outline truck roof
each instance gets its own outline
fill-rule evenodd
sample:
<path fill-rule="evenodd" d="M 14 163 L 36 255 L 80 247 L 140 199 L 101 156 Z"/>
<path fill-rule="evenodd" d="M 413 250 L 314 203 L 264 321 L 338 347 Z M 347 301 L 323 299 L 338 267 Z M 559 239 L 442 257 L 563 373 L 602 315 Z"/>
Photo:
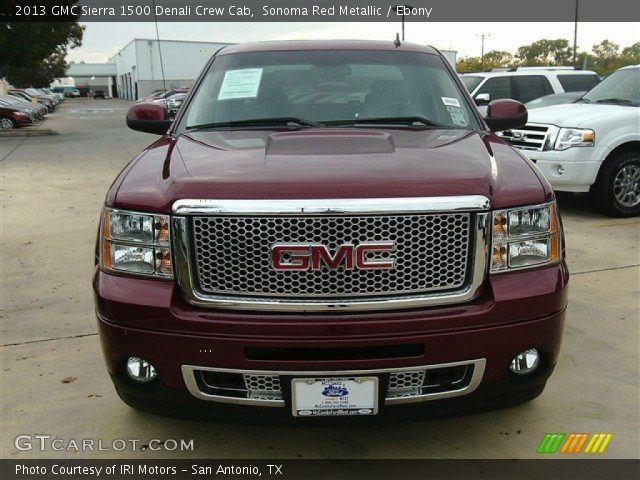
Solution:
<path fill-rule="evenodd" d="M 317 50 L 395 50 L 417 52 L 438 55 L 437 50 L 429 46 L 406 43 L 396 46 L 393 40 L 385 41 L 341 40 L 287 40 L 285 41 L 270 41 L 249 43 L 226 46 L 220 51 L 219 55 L 240 53 L 270 51 Z"/>

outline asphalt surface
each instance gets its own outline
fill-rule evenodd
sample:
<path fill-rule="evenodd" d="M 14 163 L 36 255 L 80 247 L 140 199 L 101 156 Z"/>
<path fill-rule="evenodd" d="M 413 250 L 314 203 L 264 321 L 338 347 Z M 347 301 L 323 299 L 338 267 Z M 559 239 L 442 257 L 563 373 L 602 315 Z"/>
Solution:
<path fill-rule="evenodd" d="M 156 137 L 127 130 L 123 118 L 130 103 L 114 100 L 69 100 L 45 122 L 61 134 L 53 137 L 0 138 L 1 200 L 0 224 L 1 248 L 1 410 L 0 457 L 5 458 L 149 458 L 540 458 L 534 451 L 546 432 L 606 432 L 614 435 L 606 451 L 597 457 L 638 457 L 640 450 L 639 368 L 640 280 L 640 219 L 610 219 L 592 210 L 583 196 L 562 196 L 561 203 L 568 245 L 568 262 L 572 276 L 564 342 L 558 366 L 542 395 L 526 405 L 484 414 L 398 424 L 331 427 L 260 426 L 173 419 L 137 412 L 124 405 L 115 394 L 104 365 L 94 316 L 91 283 L 95 235 L 104 194 L 116 175 L 133 156 Z M 115 439 L 138 439 L 143 446 L 153 439 L 194 439 L 194 451 L 109 450 L 84 452 L 16 450 L 13 439 L 22 434 L 43 434 L 64 439 L 65 445 L 71 440 L 93 439 L 110 448 Z"/>

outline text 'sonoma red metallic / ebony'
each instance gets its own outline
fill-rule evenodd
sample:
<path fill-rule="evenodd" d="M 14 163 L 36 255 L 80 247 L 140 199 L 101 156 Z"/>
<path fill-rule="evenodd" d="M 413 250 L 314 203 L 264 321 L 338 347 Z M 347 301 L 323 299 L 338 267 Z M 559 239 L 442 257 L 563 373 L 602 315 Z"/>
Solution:
<path fill-rule="evenodd" d="M 491 131 L 519 127 L 528 119 L 524 106 L 508 99 L 491 102 L 483 119 L 446 59 L 434 48 L 405 44 L 349 41 L 301 42 L 291 41 L 223 47 L 208 63 L 172 123 L 157 105 L 137 104 L 127 113 L 130 128 L 163 135 L 122 170 L 107 194 L 97 241 L 94 287 L 99 329 L 107 367 L 120 397 L 131 406 L 158 412 L 288 418 L 398 416 L 498 408 L 530 400 L 541 393 L 556 363 L 562 335 L 568 283 L 562 226 L 552 189 L 534 165 Z"/>

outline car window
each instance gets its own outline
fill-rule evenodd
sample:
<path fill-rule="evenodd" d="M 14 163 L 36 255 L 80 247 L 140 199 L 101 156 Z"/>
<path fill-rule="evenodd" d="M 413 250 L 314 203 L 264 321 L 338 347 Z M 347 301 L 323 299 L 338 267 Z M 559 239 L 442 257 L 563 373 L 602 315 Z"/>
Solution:
<path fill-rule="evenodd" d="M 515 82 L 518 94 L 516 99 L 524 103 L 529 102 L 529 101 L 546 95 L 553 92 L 552 88 L 547 78 L 542 75 L 527 75 L 523 76 L 513 76 Z"/>
<path fill-rule="evenodd" d="M 581 98 L 584 101 L 595 103 L 616 103 L 625 102 L 636 106 L 640 105 L 640 68 L 624 68 L 616 71 L 597 85 L 585 95 Z"/>
<path fill-rule="evenodd" d="M 483 93 L 489 93 L 491 101 L 492 100 L 510 98 L 514 98 L 511 87 L 511 79 L 507 76 L 499 77 L 489 78 L 479 89 L 476 95 Z"/>
<path fill-rule="evenodd" d="M 599 78 L 596 74 L 590 75 L 562 74 L 557 76 L 560 83 L 566 92 L 586 91 L 590 90 L 599 83 Z"/>
<path fill-rule="evenodd" d="M 474 89 L 478 86 L 483 79 L 485 77 L 477 76 L 473 76 L 465 75 L 460 77 L 467 90 L 471 93 L 472 93 Z"/>
<path fill-rule="evenodd" d="M 465 97 L 441 58 L 435 55 L 414 52 L 380 51 L 319 50 L 315 51 L 288 51 L 252 52 L 223 55 L 216 59 L 189 103 L 181 124 L 186 128 L 204 124 L 245 121 L 274 118 L 298 118 L 315 122 L 346 122 L 361 121 L 368 118 L 421 117 L 436 123 L 456 128 L 479 128 Z"/>

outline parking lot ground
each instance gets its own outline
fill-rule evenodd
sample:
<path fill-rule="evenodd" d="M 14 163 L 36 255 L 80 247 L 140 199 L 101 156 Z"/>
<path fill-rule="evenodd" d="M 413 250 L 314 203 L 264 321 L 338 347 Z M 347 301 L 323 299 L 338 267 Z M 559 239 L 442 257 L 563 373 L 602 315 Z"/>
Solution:
<path fill-rule="evenodd" d="M 68 100 L 46 121 L 60 136 L 0 139 L 1 249 L 1 411 L 0 455 L 4 458 L 245 458 L 539 458 L 535 450 L 546 432 L 606 432 L 614 435 L 606 451 L 597 458 L 639 457 L 640 449 L 639 371 L 640 367 L 640 219 L 611 219 L 592 210 L 581 196 L 562 196 L 560 201 L 567 238 L 569 267 L 572 274 L 564 340 L 559 363 L 543 394 L 528 404 L 495 412 L 437 420 L 407 422 L 399 424 L 318 427 L 272 426 L 173 419 L 137 412 L 124 405 L 115 394 L 103 363 L 93 310 L 91 283 L 96 229 L 104 194 L 119 170 L 143 147 L 155 137 L 127 130 L 123 117 L 130 103 L 121 100 Z M 134 450 L 79 453 L 64 451 L 18 451 L 13 440 L 20 434 L 46 434 L 68 440 L 101 439 L 109 447 L 114 439 L 140 439 L 142 445 L 152 439 L 194 439 L 195 450 L 184 452 Z"/>

